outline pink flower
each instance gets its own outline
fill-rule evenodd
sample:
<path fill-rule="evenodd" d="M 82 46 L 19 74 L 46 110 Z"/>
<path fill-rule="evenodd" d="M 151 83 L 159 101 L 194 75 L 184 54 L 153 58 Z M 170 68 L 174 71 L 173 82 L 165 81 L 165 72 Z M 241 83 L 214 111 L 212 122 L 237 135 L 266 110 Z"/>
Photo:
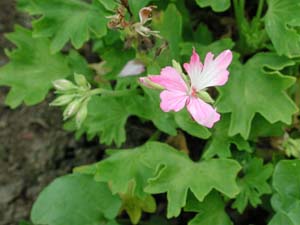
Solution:
<path fill-rule="evenodd" d="M 214 123 L 220 120 L 220 114 L 215 111 L 217 110 L 207 103 L 209 98 L 203 98 L 206 96 L 210 96 L 205 91 L 208 87 L 224 85 L 228 79 L 229 73 L 227 69 L 232 60 L 232 52 L 229 50 L 225 50 L 214 59 L 214 55 L 210 52 L 205 56 L 204 64 L 202 64 L 198 55 L 194 49 L 189 63 L 183 64 L 184 68 L 188 74 L 189 79 L 178 69 L 169 66 L 162 69 L 160 75 L 152 75 L 145 78 L 141 78 L 141 82 L 149 84 L 153 83 L 154 84 L 164 88 L 160 95 L 161 102 L 160 105 L 161 109 L 165 112 L 173 111 L 177 112 L 186 107 L 193 119 L 199 124 L 209 128 L 213 127 Z M 148 82 L 145 81 L 146 78 Z"/>

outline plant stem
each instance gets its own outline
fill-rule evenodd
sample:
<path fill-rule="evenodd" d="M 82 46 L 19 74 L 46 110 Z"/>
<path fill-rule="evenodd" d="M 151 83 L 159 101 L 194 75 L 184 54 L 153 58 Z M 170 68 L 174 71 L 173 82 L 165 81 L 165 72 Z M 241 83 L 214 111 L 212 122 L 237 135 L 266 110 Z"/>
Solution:
<path fill-rule="evenodd" d="M 261 17 L 264 4 L 264 0 L 259 0 L 258 6 L 256 14 L 256 18 L 259 19 Z"/>
<path fill-rule="evenodd" d="M 88 92 L 89 97 L 90 96 L 100 94 L 111 96 L 122 96 L 132 93 L 136 92 L 136 90 L 110 90 L 99 88 L 95 89 L 94 89 Z"/>
<path fill-rule="evenodd" d="M 234 12 L 237 23 L 239 30 L 240 31 L 242 20 L 242 15 L 240 11 L 240 9 L 239 0 L 233 0 Z"/>
<path fill-rule="evenodd" d="M 233 0 L 234 10 L 234 12 L 238 28 L 238 30 L 240 38 L 242 38 L 243 31 L 245 26 L 245 23 L 247 23 L 247 18 L 246 20 L 244 12 L 245 10 L 245 0 Z"/>

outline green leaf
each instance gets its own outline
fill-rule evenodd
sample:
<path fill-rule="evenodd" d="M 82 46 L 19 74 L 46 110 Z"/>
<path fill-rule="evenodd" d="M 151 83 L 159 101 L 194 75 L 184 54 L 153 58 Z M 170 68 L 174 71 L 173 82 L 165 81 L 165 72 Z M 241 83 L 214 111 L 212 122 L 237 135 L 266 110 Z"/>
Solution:
<path fill-rule="evenodd" d="M 62 49 L 69 40 L 76 49 L 80 48 L 84 43 L 90 39 L 91 34 L 100 37 L 104 36 L 107 33 L 105 13 L 100 2 L 95 0 L 92 5 L 81 0 L 67 0 L 69 1 L 61 0 L 19 0 L 19 7 L 34 16 L 42 16 L 42 17 L 33 21 L 33 26 L 34 30 L 33 35 L 35 37 L 51 37 L 52 40 L 50 48 L 52 53 L 56 52 Z"/>
<path fill-rule="evenodd" d="M 238 195 L 236 199 L 233 204 L 233 208 L 235 208 L 241 213 L 244 211 L 248 204 L 248 201 L 253 207 L 257 207 L 257 205 L 261 204 L 261 196 L 265 194 L 269 194 L 273 192 L 267 180 L 271 177 L 273 170 L 272 164 L 264 165 L 262 158 L 252 158 L 246 164 L 243 169 L 244 175 L 242 178 L 238 179 L 238 184 L 240 187 L 241 192 Z"/>
<path fill-rule="evenodd" d="M 129 95 L 124 97 L 106 96 L 98 97 L 100 96 L 93 96 L 88 104 L 88 113 L 85 121 L 83 122 L 82 127 L 78 132 L 78 134 L 87 133 L 90 139 L 96 136 L 96 135 L 100 137 L 100 142 L 105 144 L 110 145 L 114 142 L 119 147 L 126 139 L 126 134 L 125 127 L 128 117 L 133 114 L 129 109 L 128 98 L 134 97 L 134 95 Z"/>
<path fill-rule="evenodd" d="M 196 0 L 197 4 L 201 7 L 206 7 L 210 6 L 213 10 L 213 11 L 218 12 L 222 12 L 227 10 L 230 6 L 230 0 Z"/>
<path fill-rule="evenodd" d="M 156 168 L 153 168 L 146 163 L 146 159 L 153 150 L 159 151 L 163 151 L 167 145 L 162 144 L 158 143 L 150 143 L 133 149 L 113 150 L 108 150 L 107 153 L 111 156 L 95 164 L 81 167 L 75 169 L 75 172 L 85 173 L 94 175 L 97 181 L 108 182 L 113 193 L 113 194 L 120 193 L 126 193 L 130 186 L 132 186 L 132 181 L 134 184 L 132 190 L 135 196 L 142 198 L 144 198 L 148 195 L 143 190 L 146 185 L 148 179 L 154 176 Z"/>
<path fill-rule="evenodd" d="M 208 45 L 213 42 L 213 35 L 212 31 L 209 30 L 208 26 L 204 23 L 200 23 L 197 28 L 195 32 L 193 32 L 194 41 L 203 45 Z"/>
<path fill-rule="evenodd" d="M 287 94 L 285 92 L 286 89 L 292 85 L 295 81 L 294 77 L 285 76 L 278 71 L 286 67 L 294 64 L 294 62 L 284 57 L 277 56 L 276 54 L 270 53 L 259 53 L 250 59 L 245 65 L 241 65 L 236 59 L 230 67 L 230 77 L 228 83 L 224 86 L 219 88 L 220 96 L 216 104 L 219 112 L 227 113 L 231 113 L 231 121 L 229 129 L 229 135 L 241 134 L 244 139 L 248 138 L 250 133 L 252 120 L 257 113 L 261 114 L 266 119 L 271 123 L 281 121 L 290 125 L 293 114 L 298 111 L 297 107 Z"/>
<path fill-rule="evenodd" d="M 285 55 L 289 57 L 295 57 L 300 56 L 300 31 L 299 33 L 300 21 L 299 13 L 300 9 L 300 2 L 297 0 L 268 0 L 268 9 L 267 13 L 265 17 L 265 24 L 266 30 L 276 50 L 279 55 Z"/>
<path fill-rule="evenodd" d="M 190 221 L 189 221 L 188 225 L 233 225 L 232 221 L 230 219 L 225 210 L 226 205 L 220 195 L 216 192 L 212 192 L 207 196 L 206 196 L 203 202 L 199 202 L 194 196 L 189 195 L 188 202 L 187 200 L 187 205 L 185 208 L 186 211 L 197 212 L 199 213 Z"/>
<path fill-rule="evenodd" d="M 7 35 L 7 38 L 17 46 L 17 48 L 11 52 L 6 52 L 10 59 L 9 63 L 0 69 L 0 85 L 10 86 L 11 88 L 6 100 L 6 104 L 13 108 L 19 106 L 23 101 L 28 105 L 33 105 L 43 101 L 52 85 L 53 80 L 64 78 L 71 74 L 67 64 L 67 59 L 61 54 L 50 54 L 49 49 L 49 43 L 48 39 L 44 38 L 33 39 L 31 31 L 28 30 L 17 25 L 14 32 Z"/>
<path fill-rule="evenodd" d="M 188 60 L 192 54 L 192 50 L 194 46 L 201 59 L 204 59 L 207 53 L 210 52 L 217 55 L 226 49 L 232 49 L 234 45 L 234 42 L 229 38 L 225 38 L 220 40 L 219 40 L 207 45 L 208 44 L 201 44 L 197 42 L 185 42 L 180 45 L 181 49 L 180 54 L 186 56 Z"/>
<path fill-rule="evenodd" d="M 75 73 L 84 75 L 88 78 L 89 82 L 93 81 L 93 73 L 91 69 L 89 67 L 88 63 L 84 57 L 80 55 L 77 51 L 71 50 L 73 51 L 70 51 L 68 58 L 70 68 L 72 69 L 72 74 L 76 74 Z"/>
<path fill-rule="evenodd" d="M 283 224 L 292 225 L 298 225 L 300 220 L 300 175 L 298 171 L 300 171 L 300 160 L 282 160 L 276 165 L 273 177 L 273 186 L 276 192 L 273 196 L 271 200 L 272 206 L 275 209 L 276 213 L 268 225 L 279 225 Z"/>
<path fill-rule="evenodd" d="M 248 142 L 245 140 L 239 135 L 232 136 L 228 136 L 228 131 L 230 123 L 230 118 L 228 114 L 223 114 L 220 121 L 215 125 L 213 133 L 211 138 L 207 145 L 206 144 L 204 155 L 203 153 L 203 158 L 208 159 L 213 157 L 217 155 L 218 157 L 222 158 L 226 158 L 231 157 L 231 144 L 235 144 L 238 150 L 243 150 L 249 152 L 251 152 L 251 148 Z"/>
<path fill-rule="evenodd" d="M 117 215 L 121 205 L 121 201 L 117 196 L 113 196 L 108 188 L 107 184 L 95 182 L 91 176 L 80 174 L 73 174 L 58 178 L 43 190 L 34 204 L 31 213 L 31 219 L 34 224 L 61 225 L 71 224 L 74 225 L 93 225 L 101 223 L 105 223 L 109 220 L 113 220 Z"/>
<path fill-rule="evenodd" d="M 164 150 L 156 153 L 154 147 L 152 150 L 153 156 L 148 158 L 151 163 L 157 166 L 160 165 L 156 175 L 154 178 L 149 179 L 149 184 L 144 191 L 154 194 L 167 192 L 168 206 L 167 218 L 178 216 L 180 213 L 180 209 L 185 206 L 188 190 L 190 190 L 200 202 L 214 189 L 226 195 L 231 198 L 238 194 L 239 190 L 235 181 L 237 174 L 240 169 L 240 165 L 235 160 L 223 159 L 214 159 L 198 162 L 193 162 L 181 152 L 175 151 L 171 147 L 166 147 Z"/>
<path fill-rule="evenodd" d="M 284 125 L 282 122 L 272 123 L 274 124 L 269 123 L 266 119 L 258 114 L 256 114 L 254 118 L 251 126 L 252 126 L 251 132 L 249 138 L 251 140 L 255 140 L 262 137 L 270 137 L 270 136 L 274 137 L 278 137 L 283 135 L 284 133 Z"/>
<path fill-rule="evenodd" d="M 168 218 L 179 215 L 181 207 L 185 206 L 188 190 L 190 190 L 197 198 L 200 201 L 214 189 L 221 192 L 230 197 L 234 197 L 239 191 L 235 179 L 241 166 L 234 160 L 224 159 L 214 159 L 196 163 L 192 161 L 183 153 L 176 150 L 168 145 L 156 142 L 149 142 L 142 146 L 131 150 L 123 150 L 115 152 L 108 158 L 94 165 L 81 168 L 77 171 L 84 173 L 88 173 L 95 174 L 95 179 L 99 181 L 109 182 L 111 189 L 113 193 L 125 193 L 130 182 L 135 182 L 135 195 L 143 197 L 148 193 L 155 194 L 167 192 L 168 202 Z"/>
<path fill-rule="evenodd" d="M 151 120 L 156 127 L 160 130 L 170 135 L 175 136 L 177 133 L 176 129 L 177 125 L 174 119 L 174 117 L 172 113 L 166 113 L 161 110 L 159 105 L 160 100 L 158 91 L 143 87 L 144 93 L 145 91 L 145 96 L 143 97 L 138 96 L 140 97 L 135 98 L 135 103 L 134 107 L 135 115 L 137 115 L 145 119 Z"/>
<path fill-rule="evenodd" d="M 118 2 L 117 1 L 103 0 L 98 0 L 105 8 L 106 9 L 113 12 L 116 8 L 117 10 L 118 4 Z"/>
<path fill-rule="evenodd" d="M 162 13 L 161 12 L 161 16 L 158 21 L 153 20 L 155 30 L 159 30 L 161 35 L 165 39 L 168 41 L 168 44 L 170 52 L 170 64 L 172 59 L 179 60 L 179 43 L 181 42 L 182 36 L 182 17 L 175 4 L 169 4 L 166 10 Z"/>
<path fill-rule="evenodd" d="M 110 46 L 108 48 L 102 49 L 102 52 L 100 53 L 101 57 L 105 62 L 105 66 L 109 71 L 109 73 L 105 74 L 105 78 L 108 79 L 116 79 L 116 78 L 128 61 L 129 61 L 135 58 L 135 52 L 133 49 L 129 49 L 121 51 L 119 50 L 123 48 L 124 43 L 122 42 L 117 42 L 119 43 L 114 43 L 114 47 Z"/>
<path fill-rule="evenodd" d="M 188 133 L 193 136 L 200 138 L 205 139 L 209 138 L 211 134 L 208 129 L 200 125 L 191 119 L 191 117 L 187 111 L 188 110 L 184 109 L 179 112 L 174 114 L 176 123 L 177 123 L 180 128 Z"/>

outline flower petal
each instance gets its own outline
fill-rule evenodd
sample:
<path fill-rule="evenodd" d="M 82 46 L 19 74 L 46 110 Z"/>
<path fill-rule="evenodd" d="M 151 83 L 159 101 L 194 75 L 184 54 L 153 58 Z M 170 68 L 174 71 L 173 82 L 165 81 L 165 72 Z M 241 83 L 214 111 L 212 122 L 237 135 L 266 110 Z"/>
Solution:
<path fill-rule="evenodd" d="M 161 101 L 160 105 L 161 109 L 165 112 L 168 112 L 172 110 L 176 112 L 180 111 L 186 104 L 186 103 L 189 98 L 185 92 L 164 90 L 166 91 L 162 91 L 160 95 Z"/>
<path fill-rule="evenodd" d="M 168 90 L 171 91 L 175 91 L 188 92 L 188 90 L 187 86 L 185 82 L 180 75 L 177 70 L 172 67 L 166 67 L 161 70 L 161 74 L 160 75 L 156 75 L 148 76 L 149 80 L 162 86 Z"/>
<path fill-rule="evenodd" d="M 184 63 L 183 68 L 184 66 L 184 68 L 188 74 L 191 80 L 191 83 L 195 83 L 201 72 L 203 67 L 203 65 L 200 60 L 199 56 L 196 52 L 194 48 L 193 51 L 192 55 L 190 59 L 190 63 Z"/>
<path fill-rule="evenodd" d="M 229 50 L 225 50 L 215 59 L 213 59 L 214 55 L 211 52 L 207 53 L 205 60 L 204 65 L 201 72 L 197 74 L 196 78 L 192 79 L 191 80 L 192 86 L 197 89 L 197 91 L 203 90 L 205 88 L 213 86 L 219 86 L 223 85 L 227 82 L 228 78 L 229 72 L 227 69 L 232 60 L 232 52 Z"/>
<path fill-rule="evenodd" d="M 135 60 L 132 60 L 128 61 L 121 71 L 118 76 L 120 77 L 124 77 L 138 75 L 144 72 L 145 71 L 145 67 L 144 64 L 143 64 L 137 60 L 133 59 Z"/>
<path fill-rule="evenodd" d="M 201 125 L 206 126 L 204 127 L 212 128 L 215 122 L 219 121 L 220 119 L 220 114 L 216 112 L 216 110 L 210 105 L 206 103 L 200 99 L 195 97 L 191 97 L 188 102 L 187 105 L 187 109 L 188 111 L 191 115 L 194 120 Z"/>

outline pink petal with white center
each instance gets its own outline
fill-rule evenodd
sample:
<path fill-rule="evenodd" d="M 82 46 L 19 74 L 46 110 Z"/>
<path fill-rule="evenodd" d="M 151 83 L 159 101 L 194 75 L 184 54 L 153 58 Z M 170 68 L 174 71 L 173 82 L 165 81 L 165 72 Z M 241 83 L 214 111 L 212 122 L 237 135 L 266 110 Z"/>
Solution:
<path fill-rule="evenodd" d="M 196 82 L 198 77 L 202 70 L 203 66 L 203 64 L 201 63 L 199 55 L 196 52 L 194 48 L 193 51 L 192 55 L 190 59 L 190 63 L 184 63 L 183 68 L 184 66 L 184 68 L 188 74 L 190 78 L 192 83 L 194 83 Z"/>
<path fill-rule="evenodd" d="M 220 114 L 216 112 L 216 110 L 210 105 L 206 103 L 200 99 L 195 97 L 191 97 L 188 102 L 187 105 L 187 109 L 188 111 L 191 115 L 194 120 L 201 125 L 206 126 L 204 127 L 212 128 L 215 122 L 219 121 L 220 119 Z"/>
<path fill-rule="evenodd" d="M 188 92 L 188 90 L 187 86 L 185 82 L 180 75 L 177 70 L 172 67 L 166 67 L 161 70 L 161 74 L 160 75 L 156 75 L 148 76 L 149 80 L 164 87 L 166 89 L 172 91 Z"/>
<path fill-rule="evenodd" d="M 218 55 L 216 59 L 213 59 L 214 55 L 211 52 L 207 53 L 201 73 L 199 73 L 195 79 L 191 80 L 192 86 L 198 90 L 199 91 L 204 89 L 205 88 L 213 86 L 219 86 L 223 85 L 227 82 L 229 74 L 229 72 L 227 69 L 232 60 L 232 53 L 229 49 L 224 51 Z"/>
<path fill-rule="evenodd" d="M 172 91 L 166 90 L 162 92 L 161 92 L 160 96 L 161 100 L 160 106 L 161 108 L 164 112 L 168 112 L 172 110 L 176 112 L 180 111 L 186 104 L 186 103 L 189 98 L 185 92 L 177 91 Z"/>

